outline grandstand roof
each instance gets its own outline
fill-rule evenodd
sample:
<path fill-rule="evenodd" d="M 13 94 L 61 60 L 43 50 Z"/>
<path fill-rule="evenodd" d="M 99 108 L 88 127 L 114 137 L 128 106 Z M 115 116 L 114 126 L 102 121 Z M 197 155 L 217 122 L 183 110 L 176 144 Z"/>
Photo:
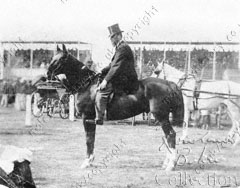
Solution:
<path fill-rule="evenodd" d="M 34 50 L 41 49 L 55 50 L 56 49 L 56 45 L 67 44 L 67 48 L 70 49 L 87 50 L 91 50 L 92 48 L 92 44 L 79 41 L 23 41 L 17 40 L 19 41 L 1 41 L 1 48 L 5 49 L 6 50 L 14 50 L 21 49 L 26 50 L 30 49 Z"/>

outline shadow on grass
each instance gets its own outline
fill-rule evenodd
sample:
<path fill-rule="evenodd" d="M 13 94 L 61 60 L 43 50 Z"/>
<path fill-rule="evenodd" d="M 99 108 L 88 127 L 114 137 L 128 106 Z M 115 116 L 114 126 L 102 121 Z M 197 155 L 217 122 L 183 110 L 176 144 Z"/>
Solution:
<path fill-rule="evenodd" d="M 240 167 L 232 166 L 229 165 L 229 166 L 217 164 L 203 164 L 205 165 L 200 168 L 200 164 L 192 164 L 190 165 L 176 166 L 175 171 L 186 171 L 190 170 L 188 171 L 197 170 L 195 169 L 199 170 L 203 170 L 212 171 L 212 170 L 217 171 L 221 171 L 234 172 L 234 171 L 238 172 L 240 171 Z"/>
<path fill-rule="evenodd" d="M 0 135 L 31 135 L 29 136 L 34 135 L 53 135 L 49 133 L 47 131 L 45 132 L 40 130 L 38 131 L 39 130 L 29 129 L 24 130 L 20 129 L 22 130 L 18 129 L 10 129 L 5 130 L 1 130 L 0 132 Z"/>

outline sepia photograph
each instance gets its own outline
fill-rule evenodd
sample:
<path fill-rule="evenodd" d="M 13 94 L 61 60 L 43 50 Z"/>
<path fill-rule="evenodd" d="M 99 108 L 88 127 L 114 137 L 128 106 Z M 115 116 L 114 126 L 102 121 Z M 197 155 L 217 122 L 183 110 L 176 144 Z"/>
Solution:
<path fill-rule="evenodd" d="M 227 188 L 240 188 L 240 0 L 59 0 L 0 0 L 0 188 Z"/>

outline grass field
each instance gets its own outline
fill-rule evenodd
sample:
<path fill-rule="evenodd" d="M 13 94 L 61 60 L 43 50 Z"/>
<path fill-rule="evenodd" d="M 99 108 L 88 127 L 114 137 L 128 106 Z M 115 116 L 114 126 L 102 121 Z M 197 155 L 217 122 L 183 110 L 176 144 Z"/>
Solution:
<path fill-rule="evenodd" d="M 81 162 L 85 159 L 85 153 L 86 149 L 85 140 L 85 135 L 81 120 L 71 122 L 68 120 L 63 120 L 58 117 L 52 118 L 39 119 L 42 123 L 41 127 L 36 128 L 37 120 L 33 118 L 33 126 L 24 126 L 25 112 L 20 112 L 16 111 L 12 108 L 0 108 L 0 143 L 13 145 L 32 149 L 34 157 L 31 165 L 34 179 L 38 188 L 73 188 L 77 187 L 100 188 L 137 188 L 198 187 L 240 187 L 240 144 L 233 148 L 231 143 L 222 143 L 227 134 L 227 130 L 214 130 L 208 131 L 195 128 L 190 128 L 190 134 L 185 144 L 177 145 L 178 155 L 178 162 L 175 170 L 171 172 L 166 172 L 160 169 L 165 156 L 165 151 L 164 146 L 160 149 L 163 133 L 161 129 L 143 124 L 139 124 L 133 127 L 129 124 L 110 122 L 103 126 L 98 126 L 97 130 L 95 148 L 95 159 L 93 167 L 85 170 L 80 169 Z M 176 128 L 177 136 L 181 136 L 181 129 Z"/>

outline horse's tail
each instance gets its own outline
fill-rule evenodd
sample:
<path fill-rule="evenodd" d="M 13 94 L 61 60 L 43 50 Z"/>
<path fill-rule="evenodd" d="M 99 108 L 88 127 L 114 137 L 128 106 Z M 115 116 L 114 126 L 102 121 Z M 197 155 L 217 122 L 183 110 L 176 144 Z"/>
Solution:
<path fill-rule="evenodd" d="M 176 94 L 173 99 L 174 104 L 172 110 L 172 122 L 173 126 L 175 126 L 182 127 L 184 123 L 184 102 L 182 92 L 178 86 L 175 86 L 174 93 L 176 93 Z"/>

